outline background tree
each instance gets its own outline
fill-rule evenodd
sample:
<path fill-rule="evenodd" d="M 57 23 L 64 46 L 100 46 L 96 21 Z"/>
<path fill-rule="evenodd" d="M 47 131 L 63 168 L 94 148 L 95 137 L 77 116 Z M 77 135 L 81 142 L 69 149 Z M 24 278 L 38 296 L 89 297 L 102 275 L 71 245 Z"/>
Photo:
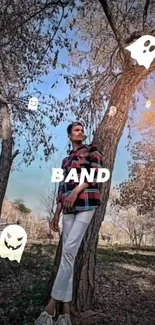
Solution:
<path fill-rule="evenodd" d="M 2 1 L 0 10 L 1 14 L 0 33 L 0 93 L 2 96 L 0 98 L 0 148 L 1 152 L 0 157 L 0 214 L 5 193 L 13 160 L 19 152 L 20 144 L 23 139 L 23 132 L 26 139 L 25 149 L 22 153 L 22 161 L 28 166 L 35 159 L 37 151 L 40 145 L 43 145 L 44 155 L 46 161 L 54 150 L 51 132 L 47 126 L 47 119 L 50 123 L 50 125 L 57 126 L 60 121 L 60 117 L 65 119 L 65 114 L 59 111 L 55 107 L 55 99 L 51 94 L 47 101 L 39 89 L 39 84 L 42 83 L 41 77 L 50 73 L 56 67 L 59 51 L 63 48 L 69 48 L 69 41 L 60 36 L 65 32 L 65 28 L 62 24 L 63 19 L 67 18 L 69 11 L 72 6 L 67 7 L 71 2 L 55 0 L 51 1 L 38 1 L 29 0 L 25 2 L 21 1 L 10 1 L 12 2 Z M 33 96 L 37 95 L 39 102 L 39 106 L 37 112 L 28 109 L 28 102 L 30 95 Z M 32 88 L 32 81 L 36 85 Z"/>
<path fill-rule="evenodd" d="M 56 201 L 59 183 L 50 183 L 50 185 L 49 182 L 45 184 L 41 189 L 39 197 L 39 200 L 41 204 L 43 212 L 47 215 L 43 219 L 48 221 L 49 229 L 49 234 L 50 242 L 51 244 L 52 231 L 50 225 L 51 222 L 54 216 L 55 211 L 56 207 Z M 51 179 L 53 170 L 53 168 L 58 168 L 56 167 L 61 166 L 62 158 L 63 160 L 62 154 L 58 154 L 53 155 L 52 162 L 49 167 L 48 170 L 50 174 L 49 177 L 49 179 Z"/>
<path fill-rule="evenodd" d="M 140 131 L 140 136 L 141 140 L 135 143 L 132 148 L 131 153 L 132 160 L 129 166 L 129 179 L 119 184 L 118 189 L 119 193 L 119 197 L 113 197 L 113 201 L 112 205 L 117 206 L 119 212 L 115 217 L 117 225 L 126 232 L 129 236 L 132 244 L 141 246 L 140 245 L 145 234 L 145 237 L 152 233 L 155 229 L 155 187 L 154 183 L 155 167 L 155 160 L 154 156 L 155 150 L 155 133 L 154 129 L 155 113 L 152 108 L 147 111 L 141 113 L 139 121 L 135 125 L 136 129 Z M 130 210 L 134 207 L 134 212 Z"/>
<path fill-rule="evenodd" d="M 24 214 L 27 214 L 31 212 L 31 210 L 25 206 L 24 201 L 20 199 L 16 199 L 13 203 L 13 206 L 17 209 Z"/>
<path fill-rule="evenodd" d="M 141 245 L 144 241 L 145 237 L 148 237 L 149 235 L 154 233 L 155 229 L 155 222 L 150 215 L 138 215 L 137 212 L 136 208 L 129 207 L 131 208 L 120 210 L 118 214 L 113 217 L 115 226 L 116 226 L 125 232 L 128 236 L 130 240 L 130 244 L 135 246 L 140 247 Z"/>
<path fill-rule="evenodd" d="M 50 242 L 51 244 L 52 235 L 52 231 L 50 225 L 52 219 L 53 219 L 55 211 L 56 205 L 56 201 L 58 186 L 56 182 L 53 187 L 52 189 L 51 186 L 46 186 L 42 192 L 41 190 L 40 198 L 40 202 L 43 208 L 43 212 L 44 210 L 46 212 L 46 216 L 43 219 L 48 221 L 49 229 L 49 236 Z"/>
<path fill-rule="evenodd" d="M 133 206 L 137 207 L 137 213 L 143 215 L 149 214 L 155 219 L 155 181 L 154 183 L 155 175 L 155 128 L 154 130 L 155 122 L 155 112 L 152 108 L 148 111 L 146 111 L 141 114 L 140 122 L 138 123 L 136 127 L 140 132 L 140 136 L 141 140 L 135 143 L 131 151 L 132 162 L 129 165 L 129 180 L 123 182 L 119 185 L 120 197 L 116 203 L 122 207 L 127 208 Z"/>
<path fill-rule="evenodd" d="M 30 217 L 31 212 L 31 208 L 30 210 L 29 208 L 25 206 L 24 201 L 20 199 L 16 199 L 13 203 L 13 207 L 15 207 L 15 209 L 19 211 L 21 216 L 21 221 L 20 219 L 16 220 L 21 223 L 21 222 L 24 218 L 25 222 L 25 228 L 24 228 L 26 232 L 28 232 L 30 227 L 31 227 L 30 223 L 31 215 Z"/>
<path fill-rule="evenodd" d="M 28 245 L 38 239 L 45 240 L 47 243 L 48 224 L 46 220 L 42 220 L 39 214 L 30 212 L 25 214 L 24 212 L 23 214 L 23 210 L 27 212 L 31 210 L 24 205 L 25 207 L 22 206 L 24 202 L 24 201 L 19 199 L 14 201 L 13 203 L 7 198 L 5 197 L 2 211 L 3 215 L 2 224 L 3 222 L 6 227 L 6 224 L 17 224 L 18 220 L 20 222 L 19 225 L 23 227 L 26 231 L 28 239 Z M 20 208 L 17 207 L 20 205 Z"/>

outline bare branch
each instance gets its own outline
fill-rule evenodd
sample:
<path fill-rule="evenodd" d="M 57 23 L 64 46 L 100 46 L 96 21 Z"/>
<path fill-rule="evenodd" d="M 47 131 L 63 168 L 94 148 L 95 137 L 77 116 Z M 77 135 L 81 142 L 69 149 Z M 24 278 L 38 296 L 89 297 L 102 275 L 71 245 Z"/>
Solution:
<path fill-rule="evenodd" d="M 48 45 L 44 52 L 41 60 L 40 61 L 43 59 L 51 45 L 54 39 L 56 34 L 57 34 L 58 31 L 64 16 L 64 8 L 62 8 L 62 12 L 61 17 L 58 24 L 52 37 L 50 40 Z"/>
<path fill-rule="evenodd" d="M 16 150 L 12 156 L 11 160 L 12 160 L 13 163 L 13 159 L 14 160 L 16 156 L 20 154 L 19 150 Z"/>
<path fill-rule="evenodd" d="M 145 26 L 147 16 L 148 10 L 150 4 L 150 0 L 146 0 L 144 9 L 143 18 L 143 31 Z"/>
<path fill-rule="evenodd" d="M 110 9 L 106 0 L 99 0 L 99 1 L 101 4 L 103 8 L 105 14 L 107 18 L 112 30 L 119 45 L 123 52 L 124 52 L 124 48 L 121 35 L 120 34 L 116 27 L 116 22 L 115 24 L 114 18 L 111 13 Z"/>
<path fill-rule="evenodd" d="M 129 36 L 130 37 L 125 40 L 125 44 L 128 45 L 134 41 L 135 41 L 142 36 L 146 34 L 144 32 L 144 34 L 140 31 L 135 31 Z M 155 34 L 155 30 L 153 30 L 148 34 L 153 35 Z"/>
<path fill-rule="evenodd" d="M 0 104 L 7 104 L 7 99 L 5 98 L 0 94 Z"/>
<path fill-rule="evenodd" d="M 54 6 L 58 6 L 62 7 L 63 11 L 64 9 L 64 8 L 68 6 L 70 2 L 67 2 L 66 4 L 59 0 L 58 1 L 54 2 L 56 1 L 52 1 L 50 2 L 45 4 L 41 9 L 37 11 L 22 22 L 16 27 L 14 31 L 14 35 L 16 35 L 18 29 L 20 28 L 27 23 L 32 19 L 34 18 L 46 9 L 51 6 L 53 7 Z M 1 44 L 0 43 L 0 47 L 8 46 L 11 42 L 10 39 L 8 42 Z"/>

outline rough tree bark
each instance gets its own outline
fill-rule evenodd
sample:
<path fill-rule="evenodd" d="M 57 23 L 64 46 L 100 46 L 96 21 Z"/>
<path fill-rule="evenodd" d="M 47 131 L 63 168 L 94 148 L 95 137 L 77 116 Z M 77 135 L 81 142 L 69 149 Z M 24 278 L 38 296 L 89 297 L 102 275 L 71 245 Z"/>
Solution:
<path fill-rule="evenodd" d="M 12 150 L 13 144 L 12 137 L 11 124 L 8 106 L 6 99 L 1 95 L 0 96 L 0 109 L 1 123 L 0 134 L 1 144 L 0 165 L 0 215 L 1 217 L 1 213 L 3 200 L 5 196 L 7 186 L 10 172 L 12 163 L 14 158 L 17 156 L 18 152 L 17 150 L 12 156 Z"/>
<path fill-rule="evenodd" d="M 108 109 L 104 117 L 95 134 L 93 142 L 97 144 L 103 155 L 105 167 L 109 169 L 111 175 L 109 181 L 102 184 L 100 188 L 102 199 L 102 203 L 100 207 L 96 212 L 82 243 L 77 256 L 75 265 L 74 284 L 74 289 L 73 300 L 71 309 L 73 316 L 74 324 L 90 324 L 88 325 L 94 324 L 92 309 L 92 302 L 95 286 L 94 280 L 95 278 L 96 254 L 98 239 L 98 235 L 105 213 L 108 200 L 114 164 L 117 148 L 127 120 L 130 102 L 133 95 L 137 89 L 139 84 L 153 71 L 155 70 L 155 63 L 151 65 L 150 69 L 148 70 L 143 67 L 132 65 L 129 55 L 127 56 L 122 75 L 114 87 Z M 108 116 L 109 109 L 112 105 L 116 107 L 117 111 L 114 117 Z M 58 248 L 59 254 L 57 252 L 57 265 L 59 264 L 61 251 L 59 246 Z M 55 278 L 52 275 L 52 279 L 51 284 Z M 82 323 L 81 322 L 81 316 L 82 318 Z"/>
<path fill-rule="evenodd" d="M 95 277 L 96 255 L 96 251 L 97 247 L 99 230 L 104 217 L 108 200 L 113 170 L 118 145 L 126 123 L 128 115 L 130 101 L 138 86 L 151 72 L 155 70 L 155 63 L 148 71 L 143 67 L 132 65 L 129 56 L 127 56 L 124 70 L 121 77 L 113 89 L 111 98 L 108 109 L 104 118 L 97 130 L 93 142 L 97 143 L 98 147 L 102 153 L 105 163 L 105 167 L 109 169 L 111 176 L 109 181 L 102 185 L 100 189 L 102 198 L 103 199 L 101 207 L 96 212 L 81 246 L 76 260 L 74 282 L 73 311 L 82 312 L 84 312 L 83 316 L 83 323 L 91 325 L 91 318 L 93 325 L 92 313 L 90 313 L 90 318 L 88 318 L 89 310 L 92 310 L 92 301 L 95 285 L 94 281 Z M 117 112 L 112 119 L 108 114 L 110 106 L 114 106 L 117 108 Z M 77 318 L 76 324 L 80 324 Z M 110 121 L 111 118 L 112 124 Z"/>

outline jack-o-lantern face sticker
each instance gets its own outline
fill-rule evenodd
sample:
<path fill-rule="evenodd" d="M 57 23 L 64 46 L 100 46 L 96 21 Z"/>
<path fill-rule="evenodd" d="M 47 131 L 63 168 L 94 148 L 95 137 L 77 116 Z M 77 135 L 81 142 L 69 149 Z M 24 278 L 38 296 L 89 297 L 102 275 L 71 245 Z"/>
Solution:
<path fill-rule="evenodd" d="M 16 260 L 19 262 L 20 262 L 24 248 L 26 244 L 27 240 L 27 235 L 25 231 L 21 226 L 17 225 L 8 225 L 3 231 L 0 238 L 0 255 L 3 259 L 4 258 L 8 257 L 10 261 Z"/>

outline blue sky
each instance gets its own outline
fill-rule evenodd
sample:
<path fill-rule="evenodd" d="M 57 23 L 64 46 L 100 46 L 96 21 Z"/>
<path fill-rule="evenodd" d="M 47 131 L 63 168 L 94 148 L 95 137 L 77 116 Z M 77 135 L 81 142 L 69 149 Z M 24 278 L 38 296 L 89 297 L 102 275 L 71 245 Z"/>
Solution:
<path fill-rule="evenodd" d="M 51 132 L 55 138 L 55 145 L 59 150 L 55 157 L 51 157 L 51 161 L 47 163 L 43 161 L 41 163 L 40 159 L 36 157 L 35 161 L 28 167 L 24 165 L 21 166 L 22 170 L 21 172 L 13 171 L 10 176 L 6 194 L 7 197 L 12 201 L 19 198 L 24 200 L 26 206 L 27 206 L 35 212 L 33 213 L 43 213 L 41 204 L 40 203 L 39 196 L 44 186 L 50 186 L 52 189 L 51 178 L 51 171 L 52 163 L 55 158 L 59 161 L 56 167 L 60 167 L 60 159 L 57 158 L 60 153 L 62 158 L 66 156 L 66 152 L 68 141 L 66 130 L 68 124 L 68 120 L 55 128 L 51 126 Z M 128 137 L 128 129 L 126 126 L 125 128 L 118 147 L 114 168 L 112 180 L 112 185 L 116 186 L 115 185 L 124 180 L 128 177 L 128 168 L 127 163 L 130 159 L 130 155 L 125 147 L 128 142 L 127 135 Z M 57 89 L 54 90 L 54 95 L 61 99 L 65 98 L 69 90 L 64 81 L 61 80 Z M 139 116 L 141 111 L 145 110 L 145 100 L 143 96 L 140 96 L 140 100 L 137 104 L 137 112 L 135 118 Z M 51 79 L 49 75 L 44 81 L 45 81 L 44 87 L 42 89 L 43 93 L 46 88 L 46 93 L 51 90 L 48 89 L 49 84 L 54 77 L 53 75 Z M 134 138 L 137 142 L 138 138 L 139 138 L 137 132 Z M 39 149 L 40 156 L 43 156 L 42 150 Z"/>

